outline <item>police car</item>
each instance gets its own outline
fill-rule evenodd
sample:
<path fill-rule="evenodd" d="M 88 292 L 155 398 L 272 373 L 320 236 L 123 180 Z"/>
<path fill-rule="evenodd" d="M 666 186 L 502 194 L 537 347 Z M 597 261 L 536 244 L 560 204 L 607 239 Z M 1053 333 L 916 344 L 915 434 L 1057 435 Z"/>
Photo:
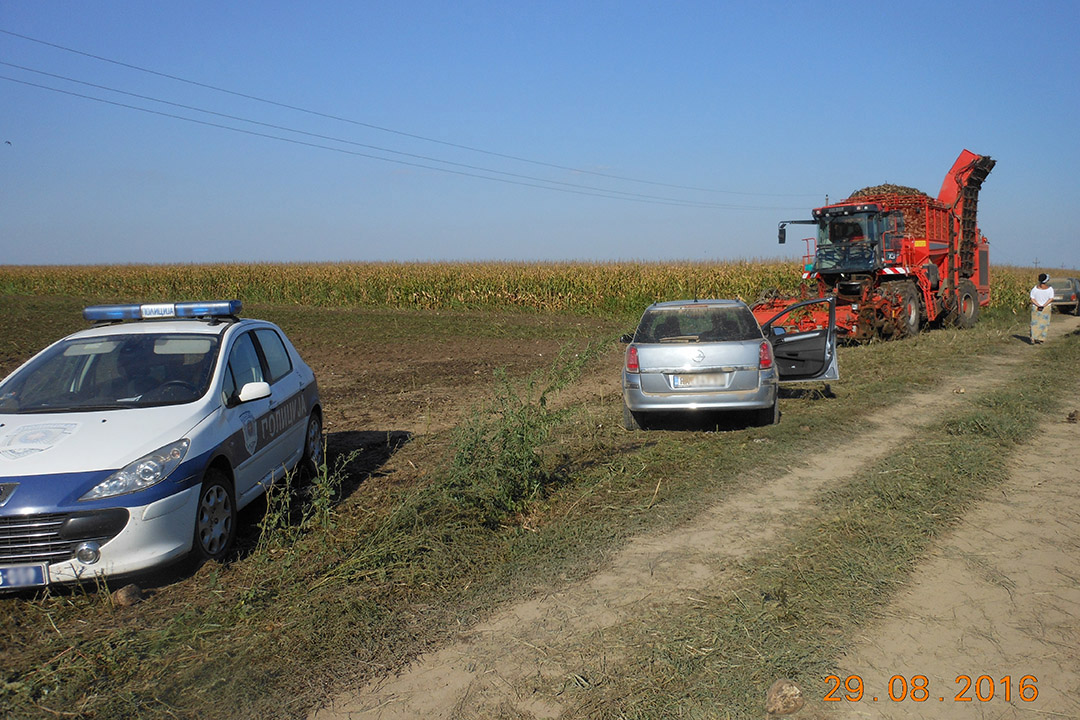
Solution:
<path fill-rule="evenodd" d="M 266 321 L 239 318 L 240 300 L 167 304 L 94 306 L 84 309 L 84 317 L 96 326 L 75 333 L 46 348 L 0 382 L 0 589 L 23 588 L 131 573 L 193 554 L 198 559 L 221 559 L 228 553 L 236 534 L 236 514 L 285 473 L 302 466 L 316 468 L 323 463 L 321 406 L 315 376 L 279 328 Z"/>

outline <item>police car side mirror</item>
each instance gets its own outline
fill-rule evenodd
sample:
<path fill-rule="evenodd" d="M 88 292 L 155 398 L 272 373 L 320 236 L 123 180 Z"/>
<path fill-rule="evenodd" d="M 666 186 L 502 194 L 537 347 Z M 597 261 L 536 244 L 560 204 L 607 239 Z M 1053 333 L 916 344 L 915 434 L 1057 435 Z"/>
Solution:
<path fill-rule="evenodd" d="M 271 396 L 271 390 L 269 384 L 265 382 L 251 382 L 244 385 L 241 389 L 238 396 L 240 404 L 267 397 Z"/>
<path fill-rule="evenodd" d="M 622 334 L 619 339 L 620 343 L 627 344 L 633 342 L 633 334 Z"/>

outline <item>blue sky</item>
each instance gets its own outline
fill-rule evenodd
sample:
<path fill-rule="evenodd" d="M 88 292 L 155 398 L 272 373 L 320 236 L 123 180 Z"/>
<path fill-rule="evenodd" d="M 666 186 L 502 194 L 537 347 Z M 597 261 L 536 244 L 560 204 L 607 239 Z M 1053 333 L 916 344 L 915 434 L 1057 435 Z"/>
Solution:
<path fill-rule="evenodd" d="M 998 160 L 980 196 L 979 223 L 991 242 L 993 263 L 1080 268 L 1075 201 L 1079 194 L 1080 3 L 1074 2 L 840 2 L 280 2 L 189 2 L 1 0 L 0 10 L 0 155 L 0 264 L 89 263 L 508 260 L 723 260 L 796 257 L 802 243 L 776 244 L 777 222 L 808 217 L 811 208 L 865 186 L 891 181 L 936 194 L 949 167 L 964 147 Z M 153 110 L 153 114 L 57 91 Z"/>

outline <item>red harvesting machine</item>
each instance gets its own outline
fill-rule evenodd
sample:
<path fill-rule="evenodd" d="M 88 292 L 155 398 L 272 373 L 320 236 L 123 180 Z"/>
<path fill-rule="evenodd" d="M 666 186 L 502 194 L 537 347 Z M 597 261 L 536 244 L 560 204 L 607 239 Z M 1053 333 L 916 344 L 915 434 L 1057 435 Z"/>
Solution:
<path fill-rule="evenodd" d="M 886 184 L 862 189 L 841 202 L 813 209 L 813 219 L 780 222 L 779 243 L 785 243 L 787 224 L 815 224 L 817 236 L 806 239 L 802 293 L 803 299 L 816 296 L 809 284 L 816 280 L 818 297 L 835 296 L 837 332 L 852 341 L 912 336 L 926 323 L 971 327 L 978 318 L 980 307 L 990 303 L 988 243 L 979 230 L 975 219 L 980 187 L 996 162 L 991 158 L 964 150 L 947 174 L 936 199 L 913 188 Z M 772 296 L 753 304 L 754 315 L 763 324 L 797 299 Z M 796 329 L 807 330 L 828 324 L 827 313 L 805 313 Z"/>

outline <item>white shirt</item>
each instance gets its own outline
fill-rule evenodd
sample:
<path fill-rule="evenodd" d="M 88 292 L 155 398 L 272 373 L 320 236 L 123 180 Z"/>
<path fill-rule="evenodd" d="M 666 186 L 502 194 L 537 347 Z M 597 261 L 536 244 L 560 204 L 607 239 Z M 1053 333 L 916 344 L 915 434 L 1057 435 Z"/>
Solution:
<path fill-rule="evenodd" d="M 1042 289 L 1036 286 L 1031 289 L 1030 296 L 1033 304 L 1042 307 L 1049 305 L 1055 295 L 1052 287 Z"/>

